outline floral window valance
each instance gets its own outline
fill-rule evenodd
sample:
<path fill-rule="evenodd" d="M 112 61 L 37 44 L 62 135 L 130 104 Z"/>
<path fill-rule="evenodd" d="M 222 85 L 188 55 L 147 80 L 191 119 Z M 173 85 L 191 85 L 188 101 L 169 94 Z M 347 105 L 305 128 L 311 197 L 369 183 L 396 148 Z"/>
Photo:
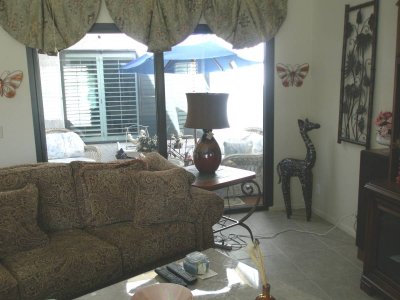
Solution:
<path fill-rule="evenodd" d="M 60 50 L 70 47 L 81 39 L 90 29 L 96 21 L 101 7 L 101 0 L 87 0 L 83 1 L 79 0 L 32 0 L 28 1 L 24 0 L 0 0 L 0 25 L 13 37 L 20 42 L 29 47 L 38 49 L 44 53 L 52 54 L 56 53 Z"/>
<path fill-rule="evenodd" d="M 275 36 L 286 17 L 287 11 L 287 0 L 205 0 L 204 17 L 208 25 L 215 34 L 233 45 L 233 48 L 237 49 L 254 46 L 262 42 L 266 42 Z"/>
<path fill-rule="evenodd" d="M 173 46 L 181 42 L 193 32 L 202 15 L 214 33 L 232 44 L 235 49 L 250 47 L 270 39 L 276 34 L 286 17 L 287 9 L 287 0 L 117 0 L 104 0 L 112 18 L 120 30 L 136 40 L 145 44 L 151 52 L 167 51 Z M 96 21 L 100 10 L 102 0 L 29 0 L 0 0 L 0 25 L 14 38 L 28 47 L 36 48 L 45 53 L 53 54 L 74 44 L 85 35 Z"/>
<path fill-rule="evenodd" d="M 203 5 L 203 0 L 128 0 L 117 1 L 113 0 L 105 0 L 108 9 L 112 18 L 121 31 L 138 41 L 148 46 L 148 51 L 155 52 L 169 50 L 172 46 L 181 42 L 193 32 L 201 17 Z"/>

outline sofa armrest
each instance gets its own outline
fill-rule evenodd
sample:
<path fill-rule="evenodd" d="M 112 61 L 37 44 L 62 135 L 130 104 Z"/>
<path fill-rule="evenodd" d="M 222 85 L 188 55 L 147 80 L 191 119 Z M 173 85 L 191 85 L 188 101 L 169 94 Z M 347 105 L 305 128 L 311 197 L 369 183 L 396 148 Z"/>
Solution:
<path fill-rule="evenodd" d="M 0 299 L 16 300 L 20 299 L 19 298 L 18 284 L 17 281 L 6 268 L 2 265 L 0 265 Z"/>
<path fill-rule="evenodd" d="M 212 228 L 221 218 L 223 214 L 224 206 L 224 200 L 220 197 L 214 192 L 205 190 L 195 187 L 191 187 L 190 190 L 192 198 L 192 208 L 191 212 L 192 218 L 197 221 L 198 230 L 202 232 L 201 236 L 202 240 L 198 242 L 200 249 L 206 249 L 214 246 L 214 238 Z"/>
<path fill-rule="evenodd" d="M 100 162 L 101 160 L 101 151 L 96 146 L 92 145 L 86 145 L 84 146 L 85 156 L 92 159 L 93 159 L 97 162 Z"/>

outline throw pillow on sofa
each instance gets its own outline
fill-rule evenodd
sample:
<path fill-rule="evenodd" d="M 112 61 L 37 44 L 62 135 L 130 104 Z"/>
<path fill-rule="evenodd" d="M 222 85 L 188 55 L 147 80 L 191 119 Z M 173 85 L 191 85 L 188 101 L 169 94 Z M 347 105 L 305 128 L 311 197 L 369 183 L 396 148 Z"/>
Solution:
<path fill-rule="evenodd" d="M 134 222 L 138 225 L 145 225 L 169 222 L 180 220 L 184 221 L 184 219 L 192 205 L 191 200 L 190 188 L 196 177 L 182 168 L 171 168 L 173 169 L 158 171 L 141 171 L 136 174 L 138 178 L 138 191 L 134 211 Z"/>
<path fill-rule="evenodd" d="M 33 184 L 29 184 L 20 189 L 0 192 L 0 258 L 3 258 L 10 254 L 18 252 L 30 250 L 38 247 L 42 247 L 48 244 L 49 240 L 46 234 L 42 232 L 37 223 L 38 199 L 38 188 Z"/>
<path fill-rule="evenodd" d="M 148 164 L 148 170 L 153 171 L 166 170 L 174 168 L 178 168 L 179 166 L 171 162 L 165 158 L 157 152 L 149 152 L 142 155 L 144 156 L 138 159 L 140 159 L 144 161 Z"/>
<path fill-rule="evenodd" d="M 87 226 L 98 226 L 116 223 L 126 221 L 132 221 L 133 215 L 136 187 L 137 183 L 132 175 L 138 171 L 147 169 L 147 164 L 141 160 L 129 160 L 124 162 L 96 163 L 89 163 L 74 161 L 70 163 L 73 169 L 77 193 L 77 197 L 81 199 L 80 203 L 83 203 L 82 213 Z"/>

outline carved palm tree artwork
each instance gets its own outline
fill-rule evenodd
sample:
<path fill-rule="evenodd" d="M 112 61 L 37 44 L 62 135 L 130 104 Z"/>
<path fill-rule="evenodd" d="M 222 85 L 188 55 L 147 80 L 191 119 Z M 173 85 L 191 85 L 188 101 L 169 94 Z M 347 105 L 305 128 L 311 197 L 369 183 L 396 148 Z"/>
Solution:
<path fill-rule="evenodd" d="M 341 94 L 339 122 L 338 142 L 344 141 L 362 145 L 369 147 L 372 112 L 372 103 L 374 80 L 374 73 L 376 42 L 376 21 L 377 1 L 375 0 L 354 7 L 346 6 L 345 17 L 343 45 L 342 64 Z"/>

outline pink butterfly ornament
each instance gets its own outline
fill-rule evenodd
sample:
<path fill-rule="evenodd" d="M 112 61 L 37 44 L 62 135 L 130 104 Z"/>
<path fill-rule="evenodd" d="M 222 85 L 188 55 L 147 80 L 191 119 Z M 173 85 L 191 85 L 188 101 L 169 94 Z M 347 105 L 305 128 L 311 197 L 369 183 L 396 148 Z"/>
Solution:
<path fill-rule="evenodd" d="M 15 97 L 16 94 L 16 90 L 20 85 L 22 81 L 23 77 L 23 72 L 18 70 L 10 73 L 9 71 L 4 71 L 0 76 L 0 96 L 3 97 L 11 98 Z"/>
<path fill-rule="evenodd" d="M 278 63 L 276 66 L 276 70 L 279 77 L 282 81 L 282 86 L 287 87 L 293 86 L 298 87 L 302 86 L 303 82 L 303 81 L 307 75 L 309 70 L 309 65 L 310 64 L 306 63 L 299 65 L 297 64 L 293 66 L 289 64 Z"/>

